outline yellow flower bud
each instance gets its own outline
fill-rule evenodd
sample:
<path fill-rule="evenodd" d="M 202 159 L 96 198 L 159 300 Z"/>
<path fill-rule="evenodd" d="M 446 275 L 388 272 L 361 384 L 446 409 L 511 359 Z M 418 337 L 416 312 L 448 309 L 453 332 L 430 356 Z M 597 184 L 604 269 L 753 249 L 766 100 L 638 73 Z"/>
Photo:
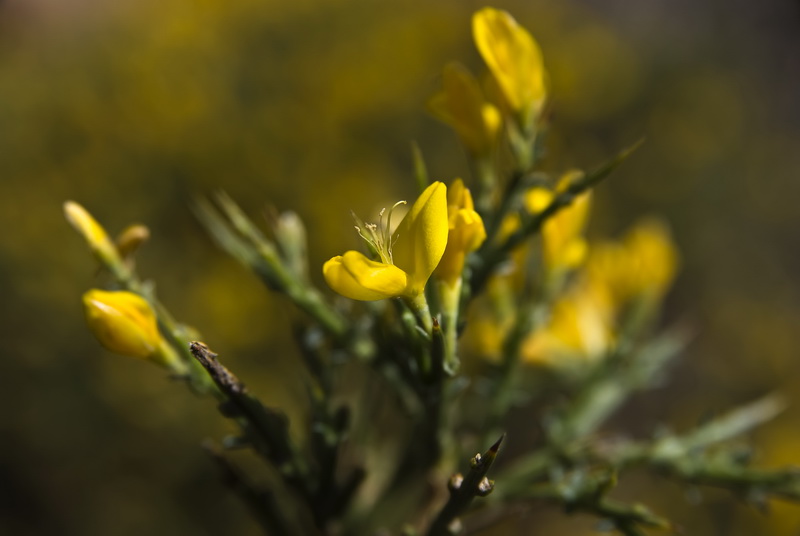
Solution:
<path fill-rule="evenodd" d="M 538 213 L 546 209 L 553 200 L 555 196 L 553 191 L 544 187 L 533 187 L 524 194 L 523 203 L 528 212 L 533 214 Z"/>
<path fill-rule="evenodd" d="M 69 223 L 82 235 L 97 258 L 107 264 L 116 264 L 120 262 L 119 254 L 116 247 L 102 226 L 78 203 L 71 201 L 66 201 L 63 206 L 65 216 Z"/>
<path fill-rule="evenodd" d="M 127 262 L 132 262 L 134 255 L 141 245 L 149 239 L 150 235 L 150 231 L 146 226 L 139 224 L 134 224 L 127 227 L 120 233 L 115 242 L 119 255 Z"/>
<path fill-rule="evenodd" d="M 448 190 L 447 194 L 448 208 L 448 221 L 449 231 L 447 245 L 443 256 L 436 270 L 437 277 L 452 286 L 461 276 L 463 269 L 466 255 L 478 248 L 486 238 L 486 233 L 483 222 L 480 216 L 474 209 L 473 201 L 469 190 L 465 188 L 461 178 L 455 180 Z"/>
<path fill-rule="evenodd" d="M 159 351 L 163 341 L 158 329 L 155 313 L 147 301 L 139 295 L 126 291 L 107 291 L 92 289 L 84 294 L 83 299 L 88 327 L 100 343 L 107 349 L 115 353 L 127 356 L 156 361 L 162 364 L 166 364 Z"/>

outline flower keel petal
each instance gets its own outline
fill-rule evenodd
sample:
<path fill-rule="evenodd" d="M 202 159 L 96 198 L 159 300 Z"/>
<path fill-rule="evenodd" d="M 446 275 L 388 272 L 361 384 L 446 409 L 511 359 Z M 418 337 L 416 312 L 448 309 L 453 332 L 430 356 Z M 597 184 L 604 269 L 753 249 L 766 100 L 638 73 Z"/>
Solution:
<path fill-rule="evenodd" d="M 323 265 L 323 274 L 326 281 L 331 288 L 338 293 L 348 298 L 364 301 L 373 301 L 402 295 L 407 287 L 407 276 L 402 270 L 395 266 L 370 260 L 360 252 L 354 251 L 348 251 L 342 256 L 335 256 Z"/>

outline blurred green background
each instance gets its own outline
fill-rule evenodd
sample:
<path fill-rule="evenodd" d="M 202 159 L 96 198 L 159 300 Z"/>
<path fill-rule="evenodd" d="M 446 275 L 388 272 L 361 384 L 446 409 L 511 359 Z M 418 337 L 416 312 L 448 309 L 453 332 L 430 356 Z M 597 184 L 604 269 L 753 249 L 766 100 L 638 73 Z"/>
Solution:
<path fill-rule="evenodd" d="M 198 441 L 230 432 L 209 401 L 195 399 L 153 367 L 104 352 L 84 328 L 80 295 L 103 281 L 79 236 L 62 220 L 61 202 L 71 198 L 85 205 L 114 234 L 133 221 L 148 224 L 154 236 L 139 255 L 139 273 L 156 281 L 161 297 L 177 318 L 193 325 L 265 401 L 302 413 L 303 385 L 287 336 L 286 304 L 213 246 L 188 209 L 191 197 L 224 188 L 254 216 L 269 205 L 296 210 L 307 222 L 313 266 L 354 243 L 348 210 L 368 215 L 391 200 L 413 196 L 409 141 L 419 142 L 434 179 L 468 175 L 468 165 L 454 135 L 423 112 L 444 63 L 454 58 L 482 71 L 470 34 L 470 15 L 484 3 L 459 0 L 381 2 L 376 0 L 142 0 L 133 3 L 92 0 L 6 0 L 0 3 L 0 195 L 3 373 L 0 377 L 0 534 L 257 534 L 244 508 L 220 484 Z M 552 124 L 546 168 L 592 167 L 645 134 L 648 143 L 599 190 L 590 234 L 615 235 L 641 215 L 657 213 L 669 220 L 684 257 L 682 272 L 667 304 L 666 322 L 685 322 L 694 329 L 695 340 L 662 389 L 640 396 L 607 428 L 645 437 L 660 426 L 683 427 L 775 388 L 793 397 L 785 415 L 753 435 L 760 465 L 800 462 L 800 298 L 798 236 L 800 186 L 800 5 L 787 0 L 756 2 L 502 0 L 493 5 L 510 10 L 540 41 L 552 79 Z M 637 474 L 616 492 L 619 497 L 647 498 L 656 511 L 676 520 L 692 535 L 791 534 L 800 531 L 800 507 L 779 504 L 766 516 L 722 494 L 701 490 L 688 494 L 674 484 Z M 591 534 L 593 519 L 569 519 L 545 506 L 502 528 L 502 533 Z"/>

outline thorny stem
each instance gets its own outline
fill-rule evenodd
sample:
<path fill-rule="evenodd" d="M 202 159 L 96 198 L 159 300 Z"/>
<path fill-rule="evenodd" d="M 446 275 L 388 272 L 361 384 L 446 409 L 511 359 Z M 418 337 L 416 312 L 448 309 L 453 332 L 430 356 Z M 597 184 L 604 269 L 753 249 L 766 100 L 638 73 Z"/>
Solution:
<path fill-rule="evenodd" d="M 500 445 L 506 435 L 502 435 L 483 455 L 477 453 L 470 461 L 470 470 L 464 478 L 459 473 L 451 477 L 449 485 L 450 497 L 429 528 L 426 536 L 448 536 L 453 533 L 452 528 L 454 524 L 458 522 L 458 518 L 469 506 L 475 497 L 484 497 L 493 491 L 494 481 L 488 480 L 486 476 L 497 455 Z"/>
<path fill-rule="evenodd" d="M 190 344 L 191 353 L 207 371 L 227 400 L 219 407 L 223 414 L 237 420 L 246 434 L 246 439 L 250 441 L 257 452 L 280 471 L 287 483 L 299 491 L 306 498 L 311 497 L 311 489 L 306 479 L 308 475 L 308 468 L 289 438 L 288 431 L 288 420 L 284 414 L 263 406 L 259 400 L 249 394 L 243 383 L 217 360 L 217 355 L 204 344 L 196 341 Z"/>

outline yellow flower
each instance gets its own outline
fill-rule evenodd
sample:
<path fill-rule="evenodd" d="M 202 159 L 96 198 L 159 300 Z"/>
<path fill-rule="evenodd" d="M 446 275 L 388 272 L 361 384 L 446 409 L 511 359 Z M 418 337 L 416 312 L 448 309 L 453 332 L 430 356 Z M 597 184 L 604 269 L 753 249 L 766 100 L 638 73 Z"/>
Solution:
<path fill-rule="evenodd" d="M 149 303 L 139 295 L 126 291 L 106 291 L 94 289 L 84 293 L 83 300 L 87 323 L 92 333 L 105 348 L 115 353 L 136 358 L 161 360 L 157 357 L 163 341 L 158 329 L 155 314 Z"/>
<path fill-rule="evenodd" d="M 656 300 L 660 299 L 673 281 L 679 262 L 677 250 L 670 237 L 667 227 L 657 220 L 648 219 L 638 223 L 632 228 L 621 242 L 604 242 L 594 246 L 588 264 L 589 284 L 615 308 L 620 308 L 630 300 L 641 298 Z"/>
<path fill-rule="evenodd" d="M 517 115 L 523 126 L 530 125 L 539 114 L 547 96 L 546 79 L 541 50 L 535 40 L 523 27 L 519 26 L 510 14 L 504 11 L 487 7 L 475 13 L 473 17 L 473 36 L 478 49 L 498 84 L 509 106 Z"/>
<path fill-rule="evenodd" d="M 442 79 L 442 90 L 431 98 L 428 104 L 432 114 L 453 128 L 466 148 L 474 155 L 484 155 L 490 152 L 494 144 L 501 125 L 501 117 L 497 108 L 485 100 L 478 83 L 468 70 L 458 63 L 453 62 L 445 66 Z"/>
<path fill-rule="evenodd" d="M 326 262 L 323 267 L 323 275 L 329 286 L 339 294 L 352 299 L 369 301 L 395 297 L 416 298 L 421 295 L 426 283 L 441 259 L 447 245 L 448 235 L 447 197 L 446 186 L 440 182 L 433 182 L 417 199 L 394 233 L 390 234 L 391 210 L 385 226 L 381 228 L 373 224 L 365 225 L 365 229 L 357 228 L 359 232 L 379 254 L 381 261 L 373 261 L 357 251 L 349 251 Z"/>
<path fill-rule="evenodd" d="M 567 359 L 594 359 L 600 357 L 608 350 L 613 340 L 612 334 L 605 311 L 595 300 L 585 287 L 580 286 L 573 289 L 553 305 L 550 317 L 542 329 L 536 331 L 523 342 L 521 353 L 525 362 L 556 365 Z"/>
<path fill-rule="evenodd" d="M 639 293 L 651 293 L 659 298 L 671 284 L 677 271 L 679 261 L 677 249 L 672 241 L 668 228 L 661 221 L 649 219 L 638 223 L 628 234 L 625 239 L 626 245 L 633 254 L 635 261 L 633 282 Z"/>
<path fill-rule="evenodd" d="M 632 228 L 621 242 L 603 242 L 593 246 L 588 265 L 588 280 L 597 295 L 614 309 L 619 309 L 632 300 L 643 298 L 649 300 L 660 300 L 674 279 L 678 268 L 678 253 L 671 239 L 666 225 L 657 220 L 648 219 L 638 223 Z"/>
<path fill-rule="evenodd" d="M 463 181 L 459 178 L 454 181 L 447 192 L 447 204 L 449 232 L 445 251 L 436 270 L 436 275 L 443 281 L 452 286 L 461 276 L 463 269 L 466 255 L 479 247 L 487 237 L 483 222 L 480 216 L 474 209 L 473 201 L 469 189 L 464 187 Z"/>

